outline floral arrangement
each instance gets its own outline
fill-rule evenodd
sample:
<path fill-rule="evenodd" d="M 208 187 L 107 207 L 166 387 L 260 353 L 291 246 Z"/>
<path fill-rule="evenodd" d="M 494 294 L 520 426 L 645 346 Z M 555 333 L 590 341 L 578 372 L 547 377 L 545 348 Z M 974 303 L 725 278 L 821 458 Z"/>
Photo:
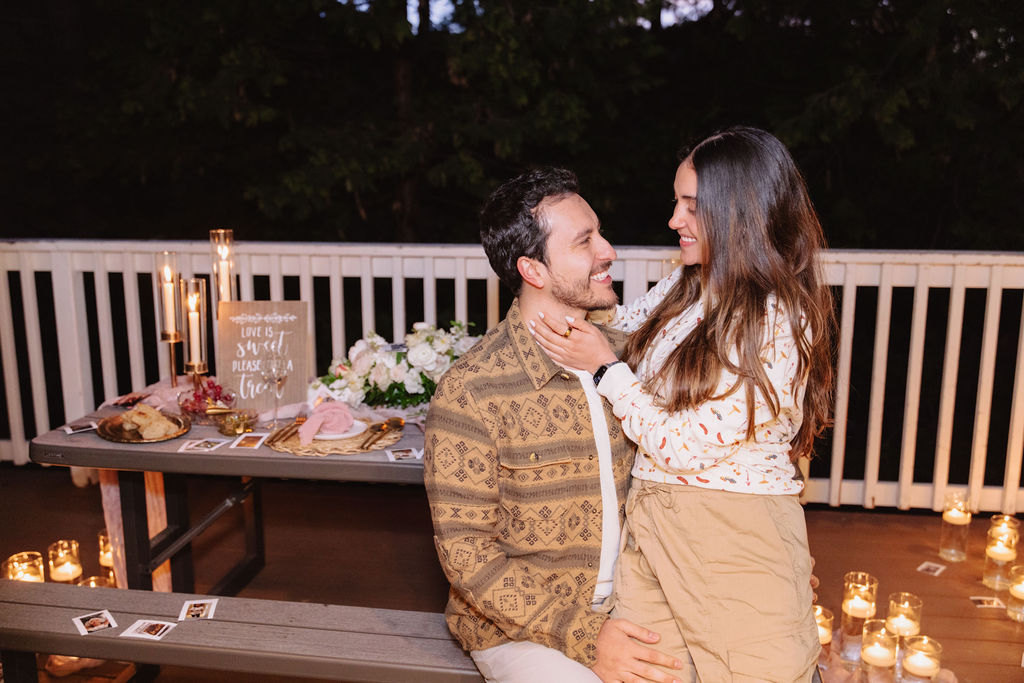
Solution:
<path fill-rule="evenodd" d="M 407 408 L 429 402 L 436 388 L 436 383 L 456 359 L 472 347 L 480 338 L 468 334 L 468 324 L 452 320 L 450 329 L 442 330 L 422 322 L 414 324 L 412 332 L 406 335 L 402 344 L 389 344 L 385 339 L 374 333 L 356 342 L 349 351 L 346 359 L 333 359 L 327 373 L 312 382 L 309 395 L 323 393 L 324 388 L 334 398 L 354 406 L 360 403 L 372 406 L 384 406 Z"/>

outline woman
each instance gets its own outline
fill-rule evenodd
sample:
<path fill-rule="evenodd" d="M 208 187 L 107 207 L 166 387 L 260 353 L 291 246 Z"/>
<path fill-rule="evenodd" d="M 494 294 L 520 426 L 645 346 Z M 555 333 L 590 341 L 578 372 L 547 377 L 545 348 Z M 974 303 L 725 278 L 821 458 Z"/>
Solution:
<path fill-rule="evenodd" d="M 814 439 L 826 427 L 832 384 L 833 307 L 829 290 L 822 284 L 817 257 L 825 241 L 802 177 L 785 147 L 774 136 L 757 129 L 736 126 L 701 141 L 679 165 L 674 182 L 675 208 L 668 226 L 678 234 L 683 265 L 630 307 L 618 307 L 612 325 L 633 333 L 620 362 L 599 333 L 587 322 L 547 320 L 534 326 L 536 337 L 555 362 L 592 372 L 600 394 L 609 400 L 627 435 L 639 445 L 627 507 L 627 539 L 616 570 L 616 613 L 662 634 L 665 651 L 692 662 L 693 674 L 700 681 L 810 681 L 819 649 L 812 609 L 809 556 L 803 512 L 797 497 L 804 487 L 796 460 L 812 455 Z"/>

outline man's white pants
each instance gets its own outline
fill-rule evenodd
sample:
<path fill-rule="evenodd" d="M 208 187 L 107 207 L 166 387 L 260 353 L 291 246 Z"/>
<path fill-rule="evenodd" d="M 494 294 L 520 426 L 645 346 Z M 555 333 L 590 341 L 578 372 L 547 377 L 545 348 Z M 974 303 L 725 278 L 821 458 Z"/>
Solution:
<path fill-rule="evenodd" d="M 480 672 L 489 683 L 601 683 L 599 678 L 593 671 L 558 651 L 531 641 L 516 641 L 481 650 L 475 650 L 470 653 Z"/>

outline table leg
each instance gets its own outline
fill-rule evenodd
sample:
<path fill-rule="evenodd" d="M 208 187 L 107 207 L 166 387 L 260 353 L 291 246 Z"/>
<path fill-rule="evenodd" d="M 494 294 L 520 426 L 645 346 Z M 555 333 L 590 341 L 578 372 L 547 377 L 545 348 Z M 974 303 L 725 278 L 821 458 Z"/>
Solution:
<path fill-rule="evenodd" d="M 8 683 L 37 683 L 38 679 L 36 654 L 31 652 L 24 652 L 4 649 L 0 655 L 3 666 L 3 682 Z"/>
<path fill-rule="evenodd" d="M 153 581 L 149 567 L 151 552 L 144 473 L 132 471 L 119 471 L 118 475 L 126 570 L 127 588 L 132 589 L 153 590 Z"/>
<path fill-rule="evenodd" d="M 190 523 L 187 496 L 186 476 L 179 474 L 164 474 L 164 487 L 168 529 L 173 531 L 174 535 L 181 535 L 189 530 Z M 170 560 L 172 585 L 174 592 L 194 593 L 194 569 L 191 542 L 180 549 Z"/>

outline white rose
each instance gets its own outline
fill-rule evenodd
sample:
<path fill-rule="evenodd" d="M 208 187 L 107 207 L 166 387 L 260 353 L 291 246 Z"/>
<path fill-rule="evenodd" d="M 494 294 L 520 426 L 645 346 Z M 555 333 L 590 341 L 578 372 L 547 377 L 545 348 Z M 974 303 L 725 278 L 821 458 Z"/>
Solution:
<path fill-rule="evenodd" d="M 340 399 L 350 406 L 354 407 L 361 403 L 365 397 L 365 392 L 361 389 L 356 389 L 346 388 L 339 393 Z"/>
<path fill-rule="evenodd" d="M 327 387 L 333 391 L 337 391 L 344 387 L 348 385 L 343 379 L 339 378 L 330 383 Z"/>
<path fill-rule="evenodd" d="M 450 357 L 446 355 L 442 355 L 437 358 L 435 366 L 432 370 L 427 373 L 431 380 L 437 382 L 444 373 L 450 368 L 452 361 Z"/>
<path fill-rule="evenodd" d="M 370 382 L 382 390 L 386 390 L 391 383 L 390 374 L 390 369 L 384 363 L 377 363 L 370 372 L 369 378 Z"/>
<path fill-rule="evenodd" d="M 430 330 L 432 326 L 425 322 L 418 322 L 413 324 L 412 329 L 416 331 L 426 331 Z"/>
<path fill-rule="evenodd" d="M 440 334 L 434 338 L 432 345 L 433 349 L 440 354 L 446 353 L 452 346 L 450 337 L 446 334 Z"/>
<path fill-rule="evenodd" d="M 404 382 L 409 372 L 409 366 L 404 360 L 391 368 L 389 373 L 390 379 L 394 382 Z"/>
<path fill-rule="evenodd" d="M 455 352 L 457 356 L 461 356 L 474 346 L 479 339 L 478 337 L 466 336 L 457 341 L 454 346 Z"/>
<path fill-rule="evenodd" d="M 407 355 L 407 360 L 411 366 L 421 368 L 427 370 L 432 370 L 437 360 L 437 355 L 433 348 L 427 343 L 421 343 L 409 348 Z"/>
<path fill-rule="evenodd" d="M 404 387 L 409 394 L 419 394 L 424 393 L 425 390 L 422 382 L 422 378 L 420 372 L 409 372 L 404 381 Z"/>
<path fill-rule="evenodd" d="M 352 361 L 351 369 L 352 373 L 361 377 L 367 375 L 374 364 L 375 360 L 372 353 L 368 351 L 355 357 L 351 357 Z"/>
<path fill-rule="evenodd" d="M 368 342 L 364 339 L 359 339 L 350 349 L 348 355 L 349 359 L 354 361 L 359 356 L 367 352 L 370 348 Z"/>

